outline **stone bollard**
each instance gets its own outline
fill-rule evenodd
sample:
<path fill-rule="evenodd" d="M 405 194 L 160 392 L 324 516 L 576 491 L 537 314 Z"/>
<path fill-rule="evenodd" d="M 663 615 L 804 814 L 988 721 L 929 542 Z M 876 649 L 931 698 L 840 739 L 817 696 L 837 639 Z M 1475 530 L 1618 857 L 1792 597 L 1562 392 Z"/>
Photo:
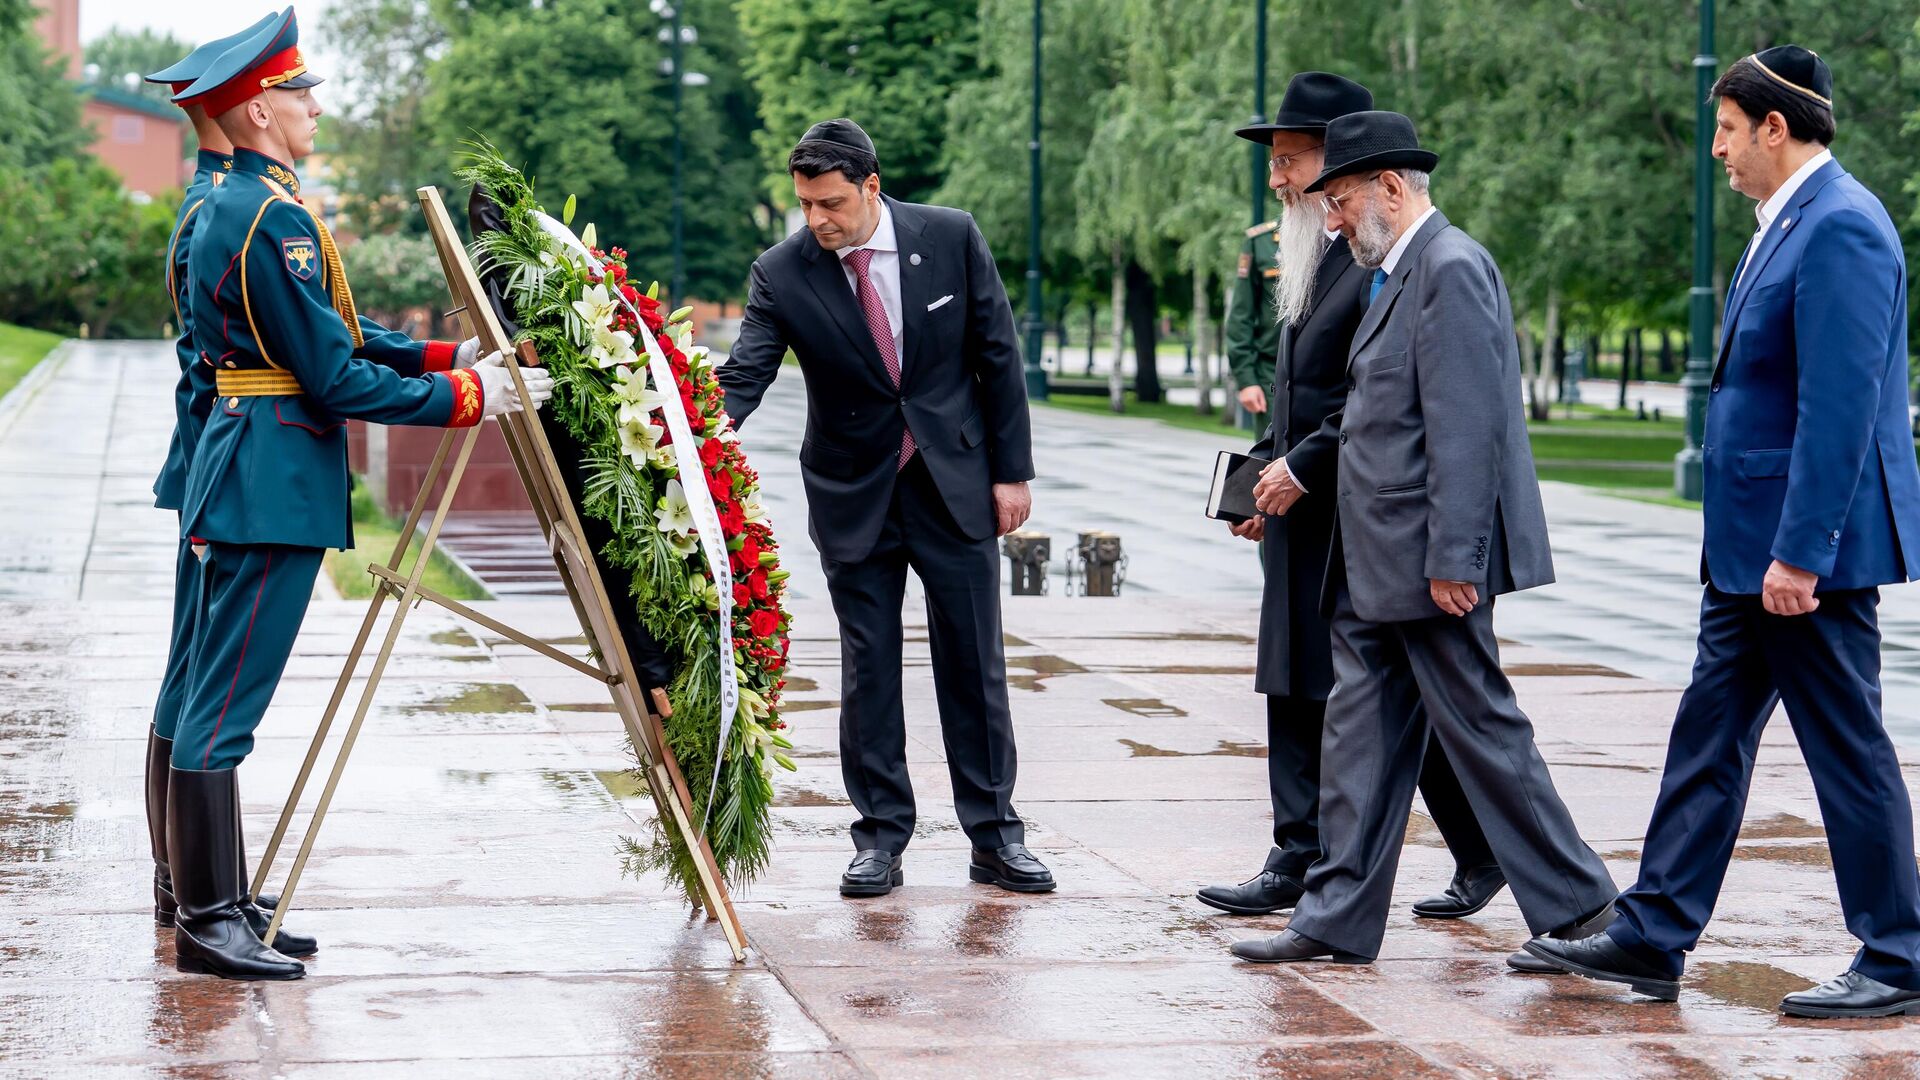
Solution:
<path fill-rule="evenodd" d="M 1123 553 L 1121 539 L 1117 534 L 1101 531 L 1079 532 L 1077 547 L 1069 558 L 1070 594 L 1072 579 L 1077 575 L 1081 581 L 1080 594 L 1088 596 L 1118 596 L 1125 579 L 1126 557 Z"/>
<path fill-rule="evenodd" d="M 1047 591 L 1047 565 L 1050 558 L 1050 538 L 1048 534 L 1023 530 L 1006 534 L 1003 544 L 1003 552 L 1010 561 L 1012 577 L 1012 594 L 1016 596 L 1034 596 L 1045 595 Z"/>

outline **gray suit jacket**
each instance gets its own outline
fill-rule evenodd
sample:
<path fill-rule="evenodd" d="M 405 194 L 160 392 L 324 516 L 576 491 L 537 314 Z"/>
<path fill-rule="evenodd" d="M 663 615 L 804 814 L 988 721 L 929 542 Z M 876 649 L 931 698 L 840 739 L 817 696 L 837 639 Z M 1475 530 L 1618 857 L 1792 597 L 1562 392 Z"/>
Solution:
<path fill-rule="evenodd" d="M 1339 537 L 1329 575 L 1329 598 L 1341 570 L 1357 616 L 1375 622 L 1407 621 L 1442 614 L 1431 598 L 1429 579 L 1464 581 L 1476 584 L 1483 599 L 1552 582 L 1553 572 L 1547 529 L 1525 424 L 1518 351 L 1507 290 L 1491 254 L 1437 212 L 1420 227 L 1357 329 L 1350 355 L 1349 388 L 1339 442 Z"/>

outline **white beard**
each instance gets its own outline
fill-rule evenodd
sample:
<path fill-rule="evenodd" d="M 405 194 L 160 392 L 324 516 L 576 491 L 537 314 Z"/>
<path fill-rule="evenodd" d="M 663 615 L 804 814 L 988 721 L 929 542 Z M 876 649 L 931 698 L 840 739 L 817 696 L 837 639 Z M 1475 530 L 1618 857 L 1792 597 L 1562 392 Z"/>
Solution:
<path fill-rule="evenodd" d="M 1331 242 L 1325 231 L 1326 209 L 1323 199 L 1317 195 L 1299 197 L 1284 206 L 1276 253 L 1277 275 L 1274 292 L 1274 300 L 1278 321 L 1284 325 L 1298 325 L 1308 314 L 1316 282 L 1319 263 Z"/>

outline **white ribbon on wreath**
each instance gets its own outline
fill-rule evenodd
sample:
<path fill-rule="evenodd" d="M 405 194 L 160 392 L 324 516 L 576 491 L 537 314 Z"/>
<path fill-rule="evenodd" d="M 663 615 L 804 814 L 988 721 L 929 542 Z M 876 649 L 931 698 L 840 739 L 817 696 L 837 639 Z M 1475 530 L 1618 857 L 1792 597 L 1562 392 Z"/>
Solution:
<path fill-rule="evenodd" d="M 656 390 L 666 399 L 660 410 L 669 431 L 681 485 L 688 502 L 699 543 L 712 572 L 718 596 L 717 628 L 719 641 L 720 728 L 714 768 L 700 830 L 703 836 L 710 817 L 721 767 L 740 700 L 732 631 L 733 611 L 733 580 L 725 537 L 674 373 L 659 343 L 638 312 L 619 289 L 611 289 L 612 297 L 632 314 L 648 358 L 648 368 Z M 537 222 L 550 236 L 589 265 L 598 265 L 587 246 L 565 225 L 543 213 L 536 213 Z"/>

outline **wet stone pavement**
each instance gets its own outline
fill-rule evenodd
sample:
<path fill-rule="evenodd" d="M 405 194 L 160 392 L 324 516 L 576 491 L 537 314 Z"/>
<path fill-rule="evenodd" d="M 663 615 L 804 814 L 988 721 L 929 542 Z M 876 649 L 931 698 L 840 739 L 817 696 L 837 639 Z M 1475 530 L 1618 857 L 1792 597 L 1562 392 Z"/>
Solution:
<path fill-rule="evenodd" d="M 659 880 L 621 877 L 617 838 L 643 834 L 651 805 L 625 782 L 623 736 L 595 683 L 427 606 L 414 613 L 337 797 L 290 922 L 324 943 L 300 983 L 246 985 L 174 973 L 171 938 L 151 924 L 141 778 L 143 740 L 167 633 L 171 525 L 145 494 L 166 437 L 164 347 L 95 343 L 64 355 L 0 407 L 0 1076 L 683 1077 L 1909 1076 L 1920 1073 L 1920 1022 L 1818 1024 L 1779 1017 L 1779 995 L 1839 973 L 1849 956 L 1813 794 L 1784 722 L 1764 740 L 1746 828 L 1718 913 L 1676 1007 L 1582 980 L 1517 976 L 1501 965 L 1526 934 L 1509 896 L 1463 923 L 1417 922 L 1406 905 L 1445 882 L 1451 862 L 1428 820 L 1412 818 L 1384 955 L 1374 966 L 1270 968 L 1234 963 L 1226 944 L 1283 927 L 1285 919 L 1220 917 L 1190 899 L 1195 886 L 1246 878 L 1265 854 L 1264 715 L 1251 691 L 1253 600 L 1221 589 L 1183 590 L 1144 535 L 1136 568 L 1158 582 L 1115 601 L 1055 596 L 1007 601 L 1007 651 L 1021 759 L 1018 805 L 1062 886 L 1053 896 L 1015 896 L 966 881 L 966 841 L 953 824 L 918 601 L 908 603 L 910 755 L 922 812 L 901 891 L 856 902 L 836 895 L 850 816 L 836 758 L 838 647 L 786 458 L 798 436 L 797 387 L 781 385 L 747 437 L 769 480 L 799 591 L 790 707 L 801 770 L 779 778 L 779 847 L 770 873 L 735 896 L 754 952 L 736 966 L 716 927 L 686 913 Z M 1562 793 L 1620 883 L 1631 879 L 1678 690 L 1589 655 L 1523 643 L 1504 652 Z M 364 608 L 317 601 L 242 779 L 250 850 L 259 855 Z M 1150 522 L 1131 480 L 1065 459 L 1060 480 L 1090 515 L 1105 499 Z M 485 604 L 498 617 L 579 649 L 565 600 L 521 597 Z M 1037 412 L 1043 445 L 1100 439 L 1097 422 Z M 1203 461 L 1213 442 L 1169 437 L 1167 452 Z M 1224 543 L 1195 553 L 1199 566 L 1252 557 Z"/>

